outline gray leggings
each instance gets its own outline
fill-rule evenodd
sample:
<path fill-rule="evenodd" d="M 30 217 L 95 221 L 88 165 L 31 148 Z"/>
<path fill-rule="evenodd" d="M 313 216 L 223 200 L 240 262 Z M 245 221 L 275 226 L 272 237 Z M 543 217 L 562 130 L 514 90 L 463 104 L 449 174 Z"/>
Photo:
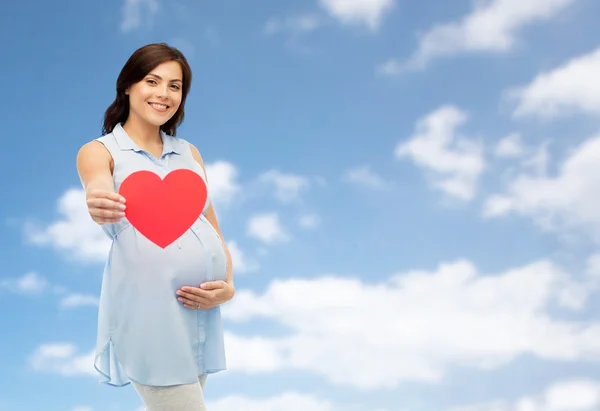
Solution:
<path fill-rule="evenodd" d="M 133 382 L 132 384 L 144 403 L 147 411 L 206 411 L 203 394 L 207 374 L 199 375 L 198 382 L 189 384 L 170 386 L 151 386 L 143 385 Z"/>

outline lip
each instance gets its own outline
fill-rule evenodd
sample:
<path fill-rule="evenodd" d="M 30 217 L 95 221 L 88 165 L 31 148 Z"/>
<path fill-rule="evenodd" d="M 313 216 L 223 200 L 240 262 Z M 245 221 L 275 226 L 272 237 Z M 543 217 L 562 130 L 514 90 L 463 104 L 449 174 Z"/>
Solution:
<path fill-rule="evenodd" d="M 148 102 L 148 105 L 156 111 L 161 112 L 165 112 L 169 110 L 170 106 L 162 103 L 150 102 Z M 153 105 L 156 104 L 164 105 L 167 107 L 165 108 L 159 108 Z"/>

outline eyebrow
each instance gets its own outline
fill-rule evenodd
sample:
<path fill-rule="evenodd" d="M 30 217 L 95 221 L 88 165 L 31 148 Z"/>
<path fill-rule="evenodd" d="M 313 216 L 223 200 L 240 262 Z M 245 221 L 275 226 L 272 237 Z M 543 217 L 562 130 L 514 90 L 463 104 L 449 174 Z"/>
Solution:
<path fill-rule="evenodd" d="M 155 77 L 160 80 L 162 80 L 162 76 L 161 78 L 159 75 L 152 73 L 147 74 L 154 77 Z M 178 79 L 175 79 L 171 80 L 171 82 L 182 82 L 182 80 Z"/>

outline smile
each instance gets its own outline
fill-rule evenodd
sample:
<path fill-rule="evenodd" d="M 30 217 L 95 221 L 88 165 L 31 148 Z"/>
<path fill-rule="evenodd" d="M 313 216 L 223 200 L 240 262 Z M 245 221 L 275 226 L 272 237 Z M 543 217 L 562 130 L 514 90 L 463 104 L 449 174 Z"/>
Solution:
<path fill-rule="evenodd" d="M 153 103 L 148 103 L 150 106 L 159 111 L 165 111 L 170 107 L 168 106 L 163 104 Z"/>

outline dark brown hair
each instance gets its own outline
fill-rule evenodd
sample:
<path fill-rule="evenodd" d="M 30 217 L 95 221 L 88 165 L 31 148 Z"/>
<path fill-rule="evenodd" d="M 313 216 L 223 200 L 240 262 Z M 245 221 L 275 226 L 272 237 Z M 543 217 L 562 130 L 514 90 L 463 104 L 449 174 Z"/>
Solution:
<path fill-rule="evenodd" d="M 191 86 L 192 75 L 190 67 L 185 57 L 179 50 L 164 43 L 145 45 L 136 50 L 130 57 L 123 67 L 117 79 L 116 86 L 116 98 L 105 112 L 102 133 L 106 134 L 112 132 L 117 123 L 124 123 L 128 118 L 130 106 L 129 96 L 124 93 L 132 85 L 140 81 L 152 70 L 161 64 L 170 61 L 177 61 L 180 65 L 183 73 L 182 98 L 180 106 L 172 118 L 159 128 L 168 135 L 175 136 L 177 128 L 183 121 L 185 101 Z"/>

